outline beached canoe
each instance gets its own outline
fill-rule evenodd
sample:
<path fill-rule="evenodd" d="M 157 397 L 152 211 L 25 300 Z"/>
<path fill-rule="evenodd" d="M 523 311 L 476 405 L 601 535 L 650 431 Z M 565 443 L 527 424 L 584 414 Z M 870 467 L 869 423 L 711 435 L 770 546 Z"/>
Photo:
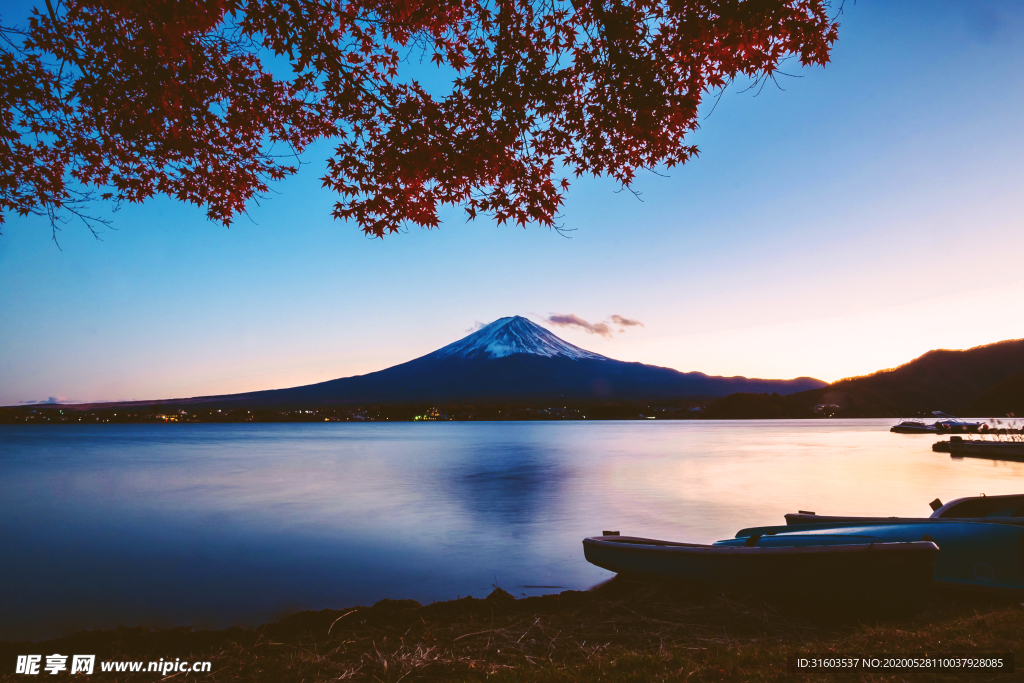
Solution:
<path fill-rule="evenodd" d="M 923 518 L 858 516 L 841 516 L 819 515 L 813 512 L 804 511 L 786 514 L 785 521 L 789 525 L 852 523 L 865 524 L 888 524 L 929 523 L 940 521 L 981 521 L 1005 524 L 1024 525 L 1024 495 L 1012 495 L 964 497 L 943 504 L 937 499 L 931 503 L 933 510 L 931 516 Z"/>
<path fill-rule="evenodd" d="M 1020 594 L 1024 595 L 1024 526 L 983 522 L 932 521 L 933 523 L 883 524 L 841 523 L 788 526 L 753 527 L 739 531 L 735 538 L 718 542 L 729 547 L 746 547 L 756 538 L 756 545 L 767 548 L 848 544 L 861 545 L 869 538 L 878 542 L 891 543 L 926 540 L 935 542 L 940 552 L 935 568 L 935 581 L 943 587 Z"/>
<path fill-rule="evenodd" d="M 801 538 L 789 546 L 755 543 L 700 545 L 621 536 L 599 536 L 583 540 L 585 557 L 591 563 L 619 574 L 679 580 L 706 585 L 739 588 L 817 605 L 879 605 L 898 610 L 917 607 L 929 596 L 933 583 L 935 559 L 939 551 L 934 543 L 917 539 L 912 542 L 876 542 L 868 537 L 857 543 L 830 543 L 831 538 L 818 545 L 805 544 Z"/>

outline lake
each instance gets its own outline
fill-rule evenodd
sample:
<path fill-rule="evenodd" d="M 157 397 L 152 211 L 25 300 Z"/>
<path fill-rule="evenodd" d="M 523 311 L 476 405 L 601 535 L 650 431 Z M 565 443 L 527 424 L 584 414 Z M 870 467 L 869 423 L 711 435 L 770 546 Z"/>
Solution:
<path fill-rule="evenodd" d="M 581 539 L 607 529 L 635 535 L 705 543 L 731 536 L 741 527 L 784 523 L 782 514 L 802 509 L 820 513 L 927 516 L 931 499 L 1024 492 L 1024 464 L 952 458 L 929 450 L 936 436 L 889 434 L 890 420 L 650 421 L 615 422 L 226 424 L 0 426 L 0 587 L 0 639 L 41 639 L 87 628 L 254 625 L 303 609 L 338 608 L 390 598 L 411 598 L 424 603 L 469 595 L 484 597 L 496 585 L 518 596 L 587 588 L 612 576 L 583 560 Z"/>

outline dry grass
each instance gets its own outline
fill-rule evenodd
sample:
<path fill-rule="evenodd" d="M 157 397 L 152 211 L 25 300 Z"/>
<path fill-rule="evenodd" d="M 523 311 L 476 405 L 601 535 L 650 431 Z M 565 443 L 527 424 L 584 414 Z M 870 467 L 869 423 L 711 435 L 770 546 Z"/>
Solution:
<path fill-rule="evenodd" d="M 792 675 L 786 671 L 786 655 L 795 652 L 945 653 L 960 652 L 1014 652 L 1023 665 L 1024 611 L 1020 604 L 947 597 L 935 598 L 923 612 L 910 618 L 879 620 L 869 623 L 830 620 L 822 616 L 798 612 L 747 595 L 616 580 L 594 590 L 517 600 L 499 589 L 485 599 L 468 598 L 424 606 L 412 601 L 382 601 L 375 606 L 301 613 L 259 628 L 212 631 L 127 629 L 82 633 L 67 639 L 34 644 L 0 643 L 0 680 L 29 680 L 13 674 L 15 654 L 95 653 L 98 660 L 211 660 L 214 668 L 211 674 L 174 674 L 165 679 L 154 673 L 93 674 L 87 681 L 253 681 L 311 683 L 321 681 L 529 681 L 660 681 L 905 680 L 1015 680 L 1012 676 L 988 674 L 908 674 Z"/>

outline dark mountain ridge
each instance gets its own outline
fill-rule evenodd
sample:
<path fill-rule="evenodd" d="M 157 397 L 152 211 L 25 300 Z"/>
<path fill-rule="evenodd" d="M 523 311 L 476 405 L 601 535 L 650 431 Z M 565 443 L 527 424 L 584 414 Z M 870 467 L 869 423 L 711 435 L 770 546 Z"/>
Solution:
<path fill-rule="evenodd" d="M 824 387 L 774 399 L 733 397 L 728 404 L 722 403 L 716 408 L 721 417 L 806 417 L 814 414 L 814 406 L 832 404 L 839 405 L 838 415 L 845 417 L 900 417 L 941 411 L 962 416 L 997 417 L 1018 409 L 1024 401 L 1024 353 L 1024 339 L 1016 339 L 960 350 L 932 350 L 905 364 L 868 375 L 844 379 Z"/>

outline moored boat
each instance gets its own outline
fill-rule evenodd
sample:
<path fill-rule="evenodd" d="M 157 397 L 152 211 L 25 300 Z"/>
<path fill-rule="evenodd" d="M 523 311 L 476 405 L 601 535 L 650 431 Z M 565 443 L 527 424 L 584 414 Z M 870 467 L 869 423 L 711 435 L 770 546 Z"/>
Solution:
<path fill-rule="evenodd" d="M 969 422 L 940 411 L 932 411 L 938 420 L 932 424 L 928 424 L 919 419 L 903 419 L 896 425 L 890 428 L 890 432 L 909 434 L 944 433 L 975 433 L 986 430 L 987 425 L 979 422 Z"/>
<path fill-rule="evenodd" d="M 938 411 L 933 411 L 933 414 L 940 419 L 934 425 L 939 433 L 976 433 L 980 431 L 984 423 L 976 422 L 969 422 L 948 414 Z"/>
<path fill-rule="evenodd" d="M 941 441 L 933 444 L 932 449 L 937 452 L 950 453 L 952 457 L 969 457 L 1002 460 L 1024 461 L 1024 442 L 1018 441 L 976 440 L 965 440 L 961 437 L 953 436 L 947 441 Z"/>
<path fill-rule="evenodd" d="M 900 421 L 898 424 L 890 428 L 890 432 L 909 434 L 914 433 L 918 434 L 925 433 L 938 433 L 938 429 L 934 424 L 929 425 L 920 420 L 905 420 Z"/>
<path fill-rule="evenodd" d="M 847 606 L 870 605 L 899 609 L 916 607 L 926 599 L 931 590 L 938 547 L 930 541 L 887 542 L 867 535 L 852 543 L 849 536 L 840 538 L 824 536 L 821 543 L 808 543 L 806 538 L 795 539 L 791 544 L 749 542 L 700 545 L 631 537 L 606 535 L 584 539 L 584 555 L 590 563 L 620 574 L 679 580 L 717 586 L 740 588 L 819 606 L 842 603 Z"/>

